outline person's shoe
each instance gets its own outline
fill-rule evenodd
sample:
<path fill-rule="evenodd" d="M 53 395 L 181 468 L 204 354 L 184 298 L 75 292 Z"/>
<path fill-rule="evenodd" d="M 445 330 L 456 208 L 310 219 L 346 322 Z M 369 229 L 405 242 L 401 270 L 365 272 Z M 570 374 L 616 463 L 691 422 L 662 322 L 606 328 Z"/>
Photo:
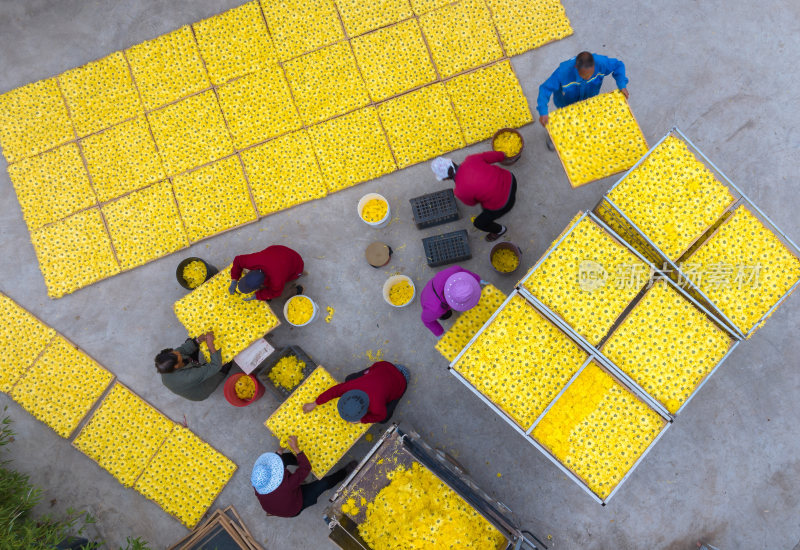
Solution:
<path fill-rule="evenodd" d="M 296 295 L 302 295 L 303 291 L 303 286 L 299 285 L 296 285 Z"/>
<path fill-rule="evenodd" d="M 551 152 L 555 152 L 555 148 L 553 143 L 548 133 L 546 136 L 546 146 L 547 150 Z"/>
<path fill-rule="evenodd" d="M 488 242 L 492 242 L 496 240 L 507 232 L 507 227 L 501 225 L 502 229 L 499 233 L 490 233 L 486 235 L 485 240 Z"/>

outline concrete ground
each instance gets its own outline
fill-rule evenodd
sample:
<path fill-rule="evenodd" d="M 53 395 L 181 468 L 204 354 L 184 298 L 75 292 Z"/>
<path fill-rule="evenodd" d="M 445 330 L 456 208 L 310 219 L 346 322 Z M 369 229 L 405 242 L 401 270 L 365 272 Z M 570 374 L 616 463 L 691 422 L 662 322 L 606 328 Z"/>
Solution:
<path fill-rule="evenodd" d="M 598 505 L 447 373 L 445 360 L 432 348 L 436 340 L 418 321 L 419 305 L 395 310 L 381 301 L 380 288 L 387 275 L 400 270 L 421 285 L 434 273 L 424 263 L 420 237 L 468 226 L 473 209 L 462 208 L 463 219 L 450 225 L 418 232 L 410 218 L 409 198 L 441 188 L 425 163 L 273 216 L 54 301 L 48 299 L 25 225 L 5 169 L 0 170 L 0 289 L 57 329 L 117 375 L 118 379 L 175 420 L 182 421 L 240 466 L 214 507 L 234 504 L 259 542 L 271 550 L 330 548 L 320 504 L 294 519 L 265 518 L 248 484 L 254 457 L 277 444 L 262 423 L 277 405 L 269 395 L 244 410 L 227 405 L 220 389 L 205 403 L 189 403 L 167 392 L 152 369 L 152 356 L 161 348 L 182 343 L 185 334 L 172 313 L 172 303 L 184 294 L 174 279 L 175 264 L 195 254 L 222 268 L 236 254 L 279 242 L 300 250 L 307 262 L 306 290 L 319 304 L 337 309 L 331 324 L 319 320 L 307 329 L 278 328 L 272 338 L 280 345 L 297 343 L 339 377 L 368 365 L 368 350 L 410 366 L 414 381 L 395 418 L 458 458 L 482 486 L 516 512 L 522 525 L 556 548 L 689 550 L 699 538 L 721 548 L 797 549 L 800 538 L 800 442 L 796 420 L 800 415 L 800 343 L 796 337 L 800 298 L 794 295 L 751 340 L 745 342 L 705 386 L 605 508 Z M 800 222 L 792 199 L 799 190 L 796 166 L 800 135 L 795 59 L 800 46 L 800 5 L 789 1 L 679 0 L 668 2 L 563 0 L 576 34 L 512 59 L 532 108 L 539 84 L 559 62 L 586 48 L 622 58 L 628 67 L 632 107 L 651 144 L 677 124 L 795 240 L 800 239 Z M 44 78 L 239 4 L 240 0 L 137 0 L 1 0 L 0 5 L 0 92 Z M 44 489 L 42 512 L 61 512 L 69 506 L 90 510 L 98 517 L 97 532 L 112 547 L 137 534 L 161 549 L 188 532 L 151 501 L 126 488 L 2 394 L 19 436 L 7 454 Z M 517 207 L 504 219 L 511 228 L 508 238 L 524 249 L 524 263 L 531 266 L 577 210 L 591 208 L 614 180 L 609 179 L 571 190 L 556 156 L 545 151 L 542 127 L 532 124 L 522 129 L 528 147 L 513 169 L 520 183 Z M 357 198 L 371 190 L 389 197 L 395 221 L 387 230 L 370 230 L 354 215 Z M 472 230 L 473 260 L 464 263 L 508 293 L 517 279 L 491 273 L 487 259 L 489 246 Z M 397 251 L 388 267 L 375 271 L 362 260 L 366 244 L 382 238 Z M 456 160 L 487 147 L 485 143 L 452 154 Z M 369 446 L 363 441 L 350 454 L 359 459 Z"/>

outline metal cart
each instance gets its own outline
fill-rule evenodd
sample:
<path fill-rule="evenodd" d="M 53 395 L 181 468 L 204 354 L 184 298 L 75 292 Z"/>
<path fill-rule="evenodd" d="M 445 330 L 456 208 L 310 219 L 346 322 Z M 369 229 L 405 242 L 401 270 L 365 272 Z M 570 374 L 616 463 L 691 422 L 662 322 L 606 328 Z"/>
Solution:
<path fill-rule="evenodd" d="M 394 424 L 384 433 L 357 467 L 329 499 L 331 503 L 323 516 L 331 531 L 329 537 L 341 550 L 373 550 L 360 536 L 357 528 L 366 518 L 366 507 L 362 507 L 355 517 L 342 513 L 342 505 L 352 496 L 357 495 L 371 501 L 390 482 L 386 475 L 401 465 L 408 468 L 415 462 L 425 467 L 462 498 L 502 534 L 506 541 L 505 550 L 535 550 L 548 548 L 532 534 L 519 528 L 511 510 L 479 488 L 462 467 L 445 453 L 428 445 L 413 431 L 406 433 Z"/>

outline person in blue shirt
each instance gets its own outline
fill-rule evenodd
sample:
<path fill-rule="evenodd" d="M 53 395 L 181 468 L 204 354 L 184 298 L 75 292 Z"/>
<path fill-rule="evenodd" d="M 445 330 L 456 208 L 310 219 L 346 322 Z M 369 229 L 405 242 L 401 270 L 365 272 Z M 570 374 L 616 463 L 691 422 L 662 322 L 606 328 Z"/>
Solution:
<path fill-rule="evenodd" d="M 628 80 L 626 76 L 624 63 L 617 59 L 584 51 L 575 57 L 561 63 L 548 79 L 539 88 L 537 110 L 540 116 L 539 121 L 545 127 L 549 121 L 548 112 L 548 106 L 551 96 L 556 107 L 560 108 L 598 95 L 605 76 L 613 75 L 618 87 L 625 97 L 630 97 L 627 88 Z M 553 150 L 552 145 L 548 138 L 548 149 Z"/>

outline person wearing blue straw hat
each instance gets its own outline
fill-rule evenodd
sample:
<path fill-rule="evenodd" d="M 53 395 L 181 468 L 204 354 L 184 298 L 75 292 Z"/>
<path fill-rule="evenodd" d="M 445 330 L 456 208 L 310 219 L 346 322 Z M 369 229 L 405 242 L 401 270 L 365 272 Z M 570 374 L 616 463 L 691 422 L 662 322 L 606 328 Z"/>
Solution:
<path fill-rule="evenodd" d="M 304 484 L 303 482 L 311 471 L 311 465 L 306 455 L 299 448 L 297 436 L 289 436 L 288 445 L 294 454 L 287 452 L 270 452 L 260 455 L 255 462 L 251 475 L 251 484 L 262 508 L 268 515 L 288 518 L 297 516 L 306 508 L 314 505 L 322 494 L 342 481 L 355 469 L 357 461 L 351 461 L 343 468 L 319 480 Z M 288 470 L 289 465 L 297 468 L 293 473 Z"/>

